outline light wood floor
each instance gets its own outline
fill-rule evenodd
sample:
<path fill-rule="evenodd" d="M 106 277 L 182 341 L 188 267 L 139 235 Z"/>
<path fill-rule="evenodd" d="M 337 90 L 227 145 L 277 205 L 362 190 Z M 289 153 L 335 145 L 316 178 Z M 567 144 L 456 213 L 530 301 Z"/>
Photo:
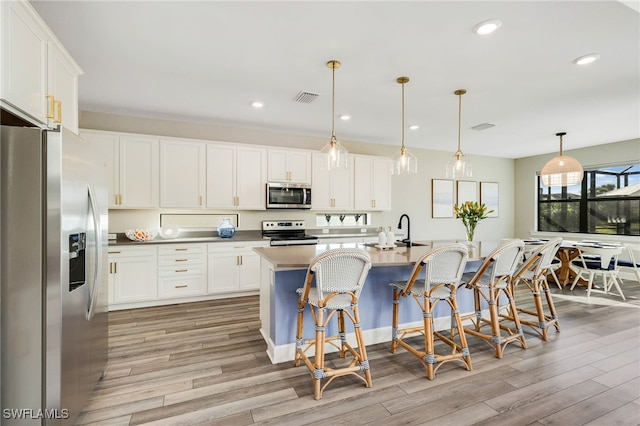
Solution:
<path fill-rule="evenodd" d="M 250 297 L 112 312 L 110 316 L 110 349 L 108 371 L 79 420 L 83 424 L 120 425 L 154 424 L 171 425 L 246 425 L 359 424 L 378 425 L 416 424 L 459 425 L 471 424 L 504 425 L 554 424 L 565 425 L 640 425 L 640 286 L 637 282 L 625 281 L 626 303 L 613 296 L 594 296 L 587 302 L 584 289 L 566 290 L 553 289 L 561 324 L 561 334 L 552 333 L 547 343 L 527 332 L 528 349 L 524 350 L 513 344 L 508 345 L 504 357 L 498 361 L 487 344 L 469 336 L 474 371 L 465 371 L 456 362 L 443 365 L 432 382 L 426 379 L 424 370 L 418 360 L 401 348 L 394 354 L 389 353 L 388 344 L 368 345 L 374 387 L 368 389 L 351 377 L 338 378 L 324 393 L 322 401 L 315 401 L 307 368 L 286 363 L 272 365 L 265 352 L 266 346 L 259 332 L 258 297 Z M 530 300 L 521 287 L 517 300 Z"/>

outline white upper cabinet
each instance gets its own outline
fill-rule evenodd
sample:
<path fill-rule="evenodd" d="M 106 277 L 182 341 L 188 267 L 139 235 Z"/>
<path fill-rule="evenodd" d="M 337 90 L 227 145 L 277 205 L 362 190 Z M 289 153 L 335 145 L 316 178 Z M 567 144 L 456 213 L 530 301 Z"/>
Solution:
<path fill-rule="evenodd" d="M 159 204 L 159 138 L 152 137 L 86 130 L 82 130 L 81 135 L 84 139 L 98 147 L 109 172 L 109 208 L 131 209 L 136 208 L 157 208 Z"/>
<path fill-rule="evenodd" d="M 256 148 L 230 144 L 207 144 L 207 189 L 206 204 L 207 208 L 225 209 L 262 210 L 266 208 L 265 198 L 266 194 L 266 179 L 267 173 L 266 150 L 262 148 Z"/>
<path fill-rule="evenodd" d="M 202 142 L 175 140 L 160 140 L 160 207 L 186 208 L 197 207 L 204 207 L 206 192 L 206 144 Z"/>
<path fill-rule="evenodd" d="M 236 177 L 237 208 L 245 210 L 262 210 L 266 209 L 266 195 L 267 169 L 266 150 L 262 148 L 255 148 L 238 146 L 236 157 L 237 164 Z"/>
<path fill-rule="evenodd" d="M 354 205 L 356 210 L 373 210 L 382 211 L 391 209 L 391 170 L 392 164 L 391 159 L 384 157 L 360 156 L 356 155 L 354 159 Z"/>
<path fill-rule="evenodd" d="M 73 131 L 78 133 L 78 107 L 77 92 L 78 78 L 82 71 L 28 2 L 24 1 L 0 1 L 0 28 L 1 33 L 0 58 L 1 75 L 0 82 L 0 99 L 3 106 L 13 113 L 42 127 L 54 128 L 61 124 Z"/>
<path fill-rule="evenodd" d="M 354 167 L 353 156 L 349 156 L 349 167 L 345 169 L 335 169 L 330 171 L 323 169 L 322 164 L 325 159 L 325 154 L 313 153 L 313 172 L 312 205 L 312 209 L 337 210 L 353 210 L 354 206 L 353 200 L 354 180 Z"/>
<path fill-rule="evenodd" d="M 221 145 L 207 144 L 207 186 L 206 204 L 208 208 L 231 209 L 235 208 L 236 198 L 236 148 L 232 145 Z"/>
<path fill-rule="evenodd" d="M 120 189 L 119 178 L 119 134 L 106 132 L 105 133 L 81 129 L 80 136 L 98 149 L 100 160 L 106 165 L 108 176 L 108 180 L 109 208 L 118 208 Z"/>
<path fill-rule="evenodd" d="M 310 184 L 312 176 L 311 157 L 311 152 L 291 150 L 268 149 L 268 182 L 284 182 L 293 183 Z"/>
<path fill-rule="evenodd" d="M 120 199 L 118 208 L 157 208 L 159 204 L 159 139 L 152 137 L 127 135 L 120 137 L 119 166 Z"/>
<path fill-rule="evenodd" d="M 81 72 L 66 52 L 51 42 L 48 50 L 49 54 L 48 62 L 49 66 L 48 81 L 48 103 L 53 96 L 53 117 L 49 119 L 49 123 L 50 127 L 56 127 L 59 123 L 78 134 L 79 117 L 78 104 L 78 78 Z M 50 104 L 47 109 L 51 108 Z"/>

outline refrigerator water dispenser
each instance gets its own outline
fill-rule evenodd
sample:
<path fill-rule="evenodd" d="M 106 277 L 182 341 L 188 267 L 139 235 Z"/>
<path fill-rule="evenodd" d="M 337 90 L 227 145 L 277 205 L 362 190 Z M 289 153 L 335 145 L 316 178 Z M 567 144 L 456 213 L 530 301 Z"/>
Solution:
<path fill-rule="evenodd" d="M 84 285 L 86 281 L 85 274 L 86 235 L 85 233 L 69 234 L 69 290 L 70 292 Z"/>

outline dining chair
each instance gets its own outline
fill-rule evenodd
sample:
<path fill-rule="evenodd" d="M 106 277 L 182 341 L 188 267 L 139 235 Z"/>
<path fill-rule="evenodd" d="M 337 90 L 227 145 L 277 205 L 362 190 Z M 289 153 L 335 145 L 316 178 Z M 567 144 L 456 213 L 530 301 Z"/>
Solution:
<path fill-rule="evenodd" d="M 521 324 L 526 325 L 539 335 L 545 342 L 548 337 L 548 330 L 552 325 L 560 333 L 560 326 L 547 278 L 555 256 L 562 242 L 562 238 L 554 238 L 545 243 L 533 252 L 515 273 L 511 282 L 512 292 L 515 296 L 515 288 L 520 282 L 527 286 L 534 298 L 535 311 L 522 307 L 516 302 L 516 310 L 521 314 L 525 314 L 525 318 L 520 316 Z M 504 317 L 515 322 L 515 313 L 506 313 Z M 541 293 L 545 294 L 546 311 L 542 300 Z"/>
<path fill-rule="evenodd" d="M 314 386 L 314 399 L 321 399 L 323 391 L 336 377 L 352 375 L 360 380 L 368 387 L 372 386 L 370 368 L 360 323 L 358 300 L 371 266 L 370 256 L 365 250 L 340 248 L 327 251 L 317 256 L 310 262 L 303 287 L 297 290 L 299 295 L 298 302 L 296 349 L 294 365 L 299 366 L 302 360 L 309 370 Z M 339 358 L 346 358 L 348 352 L 351 357 L 349 363 L 341 367 L 331 367 L 325 363 L 325 348 L 328 343 L 339 351 Z M 315 338 L 303 340 L 304 311 L 308 305 L 315 325 Z M 346 318 L 352 322 L 355 336 L 355 348 L 347 339 L 345 323 Z M 326 336 L 325 330 L 334 316 L 336 316 L 338 334 L 334 336 Z M 323 386 L 322 379 L 328 379 Z M 313 363 L 308 357 L 314 356 Z"/>
<path fill-rule="evenodd" d="M 588 244 L 585 243 L 581 244 L 577 244 L 580 253 L 577 259 L 571 263 L 577 274 L 570 289 L 573 290 L 580 278 L 588 280 L 587 289 L 587 298 L 589 298 L 592 292 L 616 295 L 626 300 L 620 286 L 621 280 L 619 273 L 618 257 L 622 253 L 623 249 L 622 245 Z M 603 289 L 594 287 L 594 279 L 600 275 L 602 278 Z M 614 286 L 618 293 L 612 293 L 611 290 Z"/>
<path fill-rule="evenodd" d="M 468 257 L 468 251 L 466 245 L 460 244 L 450 244 L 430 250 L 415 265 L 407 282 L 390 282 L 393 289 L 393 298 L 392 335 L 391 352 L 395 353 L 397 347 L 401 346 L 418 358 L 425 368 L 427 378 L 433 380 L 437 371 L 445 362 L 460 361 L 468 371 L 472 370 L 471 358 L 464 332 L 458 333 L 459 342 L 434 329 L 433 313 L 436 307 L 442 301 L 446 302 L 451 312 L 451 321 L 458 329 L 462 331 L 462 323 L 458 308 L 456 297 L 457 288 L 460 283 Z M 415 301 L 422 312 L 423 320 L 421 326 L 416 326 L 399 329 L 400 298 L 410 298 Z M 447 354 L 435 354 L 435 347 L 436 338 L 451 348 Z M 424 347 L 420 349 L 415 348 L 407 339 L 416 335 L 423 335 Z M 424 280 L 418 278 L 424 268 Z"/>
<path fill-rule="evenodd" d="M 526 342 L 511 289 L 510 283 L 516 270 L 521 262 L 525 247 L 523 240 L 514 240 L 504 243 L 487 256 L 478 270 L 468 283 L 463 283 L 458 286 L 473 290 L 475 312 L 470 314 L 461 316 L 462 321 L 470 321 L 472 326 L 463 328 L 464 333 L 483 339 L 494 349 L 496 358 L 502 358 L 503 352 L 507 344 L 513 341 L 518 341 L 523 349 L 527 348 Z M 501 295 L 506 299 L 505 309 L 509 311 L 511 315 L 500 317 Z M 509 327 L 503 323 L 508 319 L 513 324 Z M 452 328 L 452 337 L 457 329 Z M 483 333 L 483 329 L 489 327 L 490 329 Z"/>
<path fill-rule="evenodd" d="M 636 280 L 640 282 L 640 245 L 630 244 L 625 245 L 628 255 L 629 259 L 618 259 L 618 266 L 621 267 L 632 268 L 632 269 L 636 276 Z"/>

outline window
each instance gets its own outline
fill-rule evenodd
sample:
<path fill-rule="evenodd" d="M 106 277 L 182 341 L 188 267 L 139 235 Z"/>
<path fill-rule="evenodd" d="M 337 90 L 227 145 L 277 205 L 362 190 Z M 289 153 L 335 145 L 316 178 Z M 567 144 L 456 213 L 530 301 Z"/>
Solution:
<path fill-rule="evenodd" d="M 623 235 L 640 235 L 640 164 L 626 164 L 599 168 L 585 171 L 581 185 L 562 187 L 545 187 L 538 176 L 538 231 Z"/>

